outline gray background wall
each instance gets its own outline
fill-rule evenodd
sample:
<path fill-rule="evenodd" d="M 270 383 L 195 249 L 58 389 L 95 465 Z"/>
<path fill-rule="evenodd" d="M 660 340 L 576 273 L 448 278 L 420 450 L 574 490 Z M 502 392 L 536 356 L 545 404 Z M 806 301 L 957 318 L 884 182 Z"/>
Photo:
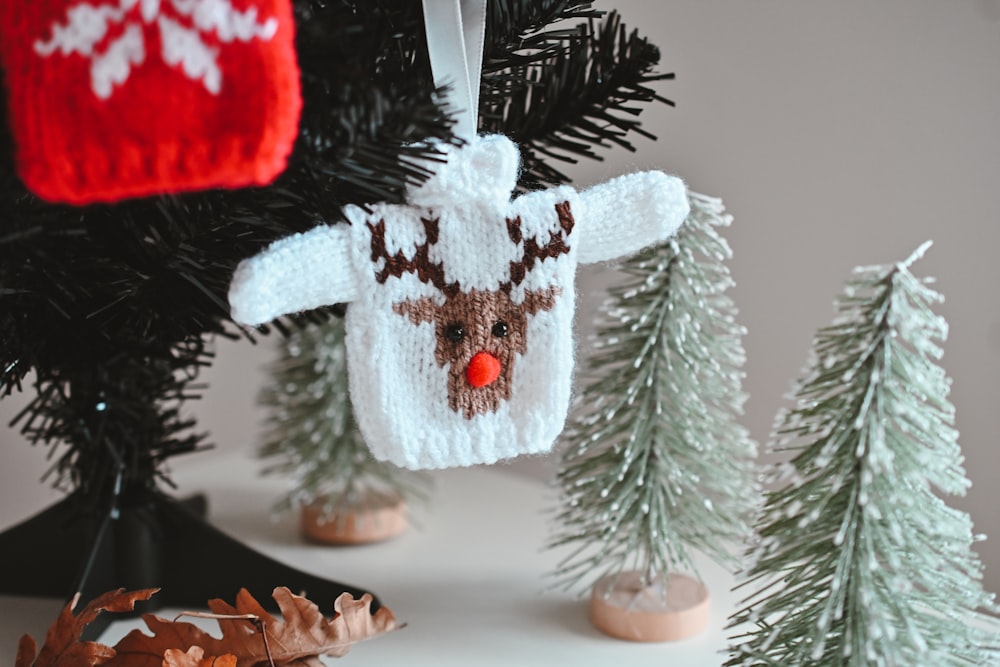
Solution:
<path fill-rule="evenodd" d="M 831 321 L 833 300 L 853 266 L 901 260 L 926 238 L 936 243 L 915 272 L 937 277 L 951 331 L 942 362 L 954 380 L 952 396 L 973 489 L 954 504 L 971 513 L 978 531 L 994 536 L 981 546 L 989 589 L 1000 591 L 1000 493 L 994 485 L 1000 464 L 996 442 L 1000 417 L 1000 300 L 996 292 L 1000 273 L 994 254 L 1000 243 L 1000 0 L 674 0 L 660 2 L 619 0 L 598 3 L 599 7 L 620 9 L 626 21 L 662 47 L 663 70 L 677 72 L 678 79 L 660 88 L 678 107 L 647 110 L 643 122 L 660 140 L 640 143 L 638 153 L 611 152 L 605 162 L 582 165 L 572 171 L 581 186 L 627 171 L 656 166 L 684 177 L 693 189 L 722 197 L 737 220 L 727 234 L 736 256 L 730 266 L 738 286 L 732 291 L 747 329 L 747 425 L 758 442 L 767 440 L 772 420 L 803 365 L 813 331 Z M 260 368 L 272 355 L 272 340 L 259 345 L 219 343 L 217 365 L 204 375 L 211 386 L 203 400 L 189 407 L 222 449 L 252 449 L 257 441 L 259 413 L 254 412 L 254 396 L 266 377 Z M 44 451 L 27 447 L 13 431 L 1 430 L 0 502 L 24 502 L 18 494 L 37 492 L 35 481 L 45 468 Z M 581 276 L 581 335 L 609 271 L 598 266 Z M 552 462 L 536 460 L 516 464 L 518 469 L 543 478 Z M 19 396 L 0 403 L 0 420 L 7 421 L 25 400 Z"/>

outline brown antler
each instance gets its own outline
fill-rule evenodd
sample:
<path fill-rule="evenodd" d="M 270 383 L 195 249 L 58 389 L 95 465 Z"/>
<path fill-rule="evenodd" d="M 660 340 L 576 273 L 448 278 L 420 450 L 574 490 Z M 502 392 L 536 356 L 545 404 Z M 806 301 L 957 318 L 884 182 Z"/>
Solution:
<path fill-rule="evenodd" d="M 515 244 L 524 243 L 522 260 L 515 262 L 510 262 L 510 281 L 505 283 L 500 287 L 505 291 L 509 291 L 513 285 L 520 285 L 527 273 L 533 269 L 536 261 L 542 261 L 548 258 L 554 258 L 569 252 L 569 247 L 566 243 L 566 236 L 572 231 L 574 224 L 574 219 L 571 212 L 569 202 L 564 202 L 555 205 L 559 224 L 562 231 L 552 233 L 548 242 L 540 246 L 536 236 L 524 240 L 521 225 L 521 218 L 507 219 L 508 232 L 511 239 Z"/>
<path fill-rule="evenodd" d="M 437 243 L 439 235 L 439 218 L 421 218 L 425 231 L 426 241 L 418 246 L 412 259 L 407 259 L 401 249 L 393 255 L 388 254 L 385 241 L 385 219 L 373 225 L 370 221 L 366 223 L 371 233 L 371 258 L 374 263 L 383 257 L 386 263 L 382 270 L 376 273 L 376 280 L 383 285 L 390 276 L 401 277 L 405 273 L 413 273 L 423 282 L 434 286 L 447 296 L 452 296 L 461 291 L 457 282 L 446 283 L 443 263 L 432 263 L 429 258 L 429 247 Z"/>

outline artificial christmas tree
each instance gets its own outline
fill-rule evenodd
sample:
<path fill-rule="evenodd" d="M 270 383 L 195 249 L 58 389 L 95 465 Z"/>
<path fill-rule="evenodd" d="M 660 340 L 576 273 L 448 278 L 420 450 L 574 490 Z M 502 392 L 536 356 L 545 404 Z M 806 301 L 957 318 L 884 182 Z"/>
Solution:
<path fill-rule="evenodd" d="M 206 525 L 164 493 L 166 460 L 201 448 L 205 439 L 179 412 L 181 403 L 192 396 L 198 370 L 210 362 L 209 338 L 233 333 L 225 297 L 236 264 L 282 236 L 341 219 L 344 205 L 401 201 L 404 187 L 427 178 L 428 139 L 449 142 L 450 122 L 440 104 L 429 67 L 421 6 L 409 0 L 366 2 L 299 0 L 293 3 L 303 103 L 299 133 L 285 173 L 270 187 L 191 193 L 77 208 L 46 203 L 29 193 L 16 175 L 13 137 L 4 114 L 0 134 L 0 396 L 16 391 L 32 370 L 35 398 L 17 422 L 28 439 L 56 447 L 56 483 L 71 494 L 66 501 L 0 536 L 6 566 L 0 576 L 0 592 L 60 596 L 82 588 L 85 598 L 110 589 L 162 586 L 161 604 L 194 605 L 213 597 L 230 597 L 242 585 L 260 600 L 277 584 L 308 590 L 315 599 L 330 598 L 344 586 L 281 570 L 274 562 L 252 560 L 235 542 L 209 536 Z M 564 180 L 542 157 L 593 154 L 595 145 L 628 145 L 636 105 L 659 98 L 647 85 L 665 76 L 653 73 L 659 51 L 610 16 L 602 22 L 578 22 L 599 17 L 586 2 L 509 0 L 488 5 L 481 129 L 506 133 L 522 146 L 521 189 Z M 24 94 L 5 73 L 8 97 Z M 60 154 L 57 158 L 86 163 L 87 155 Z M 322 321 L 326 314 L 319 310 L 301 318 Z M 186 548 L 187 539 L 203 545 L 196 553 Z M 179 77 L 177 82 L 202 87 L 200 81 Z M 5 12 L 2 19 L 16 22 L 18 14 Z"/>
<path fill-rule="evenodd" d="M 412 500 L 425 498 L 430 479 L 424 475 L 375 460 L 358 430 L 349 399 L 343 321 L 338 318 L 296 331 L 282 343 L 281 355 L 272 366 L 273 381 L 261 391 L 261 403 L 269 408 L 268 427 L 260 454 L 268 463 L 264 473 L 287 475 L 294 477 L 294 488 L 276 506 L 277 511 L 300 509 L 303 535 L 315 541 L 337 543 L 359 543 L 389 538 L 406 527 L 406 507 Z"/>
<path fill-rule="evenodd" d="M 940 494 L 963 494 L 968 486 L 954 424 L 954 408 L 947 398 L 951 383 L 937 362 L 947 330 L 946 322 L 931 309 L 942 298 L 909 270 L 927 247 L 926 243 L 903 263 L 857 269 L 837 303 L 838 318 L 817 333 L 807 373 L 795 392 L 796 404 L 779 422 L 771 448 L 776 452 L 793 452 L 792 460 L 774 466 L 770 480 L 774 485 L 758 522 L 759 542 L 751 551 L 752 562 L 743 585 L 754 588 L 730 623 L 744 631 L 733 638 L 728 666 L 802 665 L 855 667 L 910 665 L 996 665 L 1000 659 L 1000 633 L 995 619 L 983 613 L 998 610 L 981 585 L 982 566 L 972 549 L 974 538 L 969 516 L 946 505 Z"/>
<path fill-rule="evenodd" d="M 696 581 L 684 581 L 676 570 L 695 571 L 691 550 L 702 551 L 720 562 L 732 564 L 731 544 L 747 536 L 756 494 L 753 476 L 756 447 L 738 420 L 745 397 L 741 389 L 745 356 L 735 307 L 726 293 L 733 281 L 724 263 L 732 254 L 717 229 L 731 224 L 720 200 L 690 192 L 691 213 L 674 239 L 621 265 L 629 280 L 613 287 L 596 332 L 597 343 L 576 419 L 567 432 L 557 479 L 562 495 L 553 547 L 574 547 L 555 574 L 569 587 L 597 573 L 608 575 L 595 585 L 590 613 L 597 626 L 615 636 L 640 640 L 678 639 L 700 631 L 707 621 L 707 594 Z M 688 596 L 688 604 L 678 611 L 679 600 L 670 597 Z"/>

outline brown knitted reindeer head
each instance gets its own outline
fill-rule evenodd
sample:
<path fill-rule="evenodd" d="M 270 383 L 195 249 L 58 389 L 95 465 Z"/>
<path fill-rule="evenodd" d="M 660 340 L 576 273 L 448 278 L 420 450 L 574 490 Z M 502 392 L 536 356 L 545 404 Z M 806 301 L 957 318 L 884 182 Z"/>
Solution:
<path fill-rule="evenodd" d="M 446 283 L 443 263 L 430 262 L 429 248 L 438 242 L 438 219 L 421 219 L 427 237 L 409 260 L 399 251 L 393 256 L 387 252 L 385 240 L 385 220 L 367 224 L 371 232 L 371 260 L 385 259 L 385 265 L 375 276 L 382 285 L 392 276 L 400 277 L 405 273 L 414 274 L 424 283 L 434 286 L 444 298 L 443 305 L 431 296 L 394 303 L 395 312 L 410 319 L 413 324 L 430 323 L 434 325 L 436 336 L 435 359 L 440 367 L 448 367 L 448 395 L 450 408 L 470 420 L 476 415 L 496 411 L 511 395 L 514 362 L 527 348 L 527 327 L 529 318 L 539 312 L 551 310 L 561 291 L 556 285 L 540 290 L 526 290 L 522 301 L 516 303 L 511 296 L 513 287 L 521 284 L 537 262 L 569 253 L 566 238 L 572 230 L 574 222 L 568 202 L 555 205 L 561 231 L 552 233 L 548 241 L 540 246 L 537 237 L 524 239 L 520 216 L 506 221 L 509 237 L 515 245 L 523 243 L 523 254 L 521 260 L 510 262 L 509 278 L 495 290 L 464 289 L 456 282 Z"/>

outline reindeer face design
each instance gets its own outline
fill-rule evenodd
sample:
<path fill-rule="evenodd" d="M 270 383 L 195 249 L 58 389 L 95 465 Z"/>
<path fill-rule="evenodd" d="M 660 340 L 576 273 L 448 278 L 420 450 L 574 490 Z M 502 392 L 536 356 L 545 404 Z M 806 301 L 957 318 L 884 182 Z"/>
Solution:
<path fill-rule="evenodd" d="M 427 239 L 409 261 L 400 252 L 390 256 L 385 247 L 385 222 L 367 223 L 372 236 L 372 262 L 385 259 L 385 265 L 376 275 L 377 282 L 384 284 L 390 277 L 411 273 L 436 288 L 445 299 L 442 305 L 432 296 L 398 302 L 392 307 L 396 313 L 409 318 L 413 324 L 431 323 L 435 329 L 435 360 L 439 366 L 448 368 L 448 407 L 468 418 L 498 410 L 502 402 L 511 398 L 515 359 L 527 350 L 528 320 L 536 313 L 552 309 L 562 289 L 553 285 L 541 290 L 524 290 L 523 299 L 516 303 L 512 296 L 513 288 L 521 284 L 537 262 L 569 253 L 565 238 L 572 232 L 573 220 L 568 201 L 555 205 L 561 231 L 551 235 L 547 243 L 540 245 L 536 238 L 524 239 L 519 218 L 506 220 L 509 237 L 514 244 L 524 244 L 522 260 L 510 263 L 509 279 L 494 290 L 471 289 L 465 292 L 457 282 L 446 282 L 443 264 L 430 262 L 429 249 L 438 239 L 438 219 L 422 219 Z"/>
<path fill-rule="evenodd" d="M 561 291 L 553 286 L 544 291 L 528 291 L 522 303 L 515 304 L 508 293 L 500 290 L 484 292 L 474 289 L 466 293 L 460 292 L 439 306 L 429 297 L 395 304 L 394 311 L 409 318 L 415 324 L 429 322 L 434 324 L 436 339 L 435 358 L 439 366 L 448 368 L 448 390 L 449 406 L 469 419 L 478 414 L 497 411 L 502 401 L 511 397 L 512 375 L 515 359 L 526 351 L 528 318 L 538 312 L 551 309 Z"/>

